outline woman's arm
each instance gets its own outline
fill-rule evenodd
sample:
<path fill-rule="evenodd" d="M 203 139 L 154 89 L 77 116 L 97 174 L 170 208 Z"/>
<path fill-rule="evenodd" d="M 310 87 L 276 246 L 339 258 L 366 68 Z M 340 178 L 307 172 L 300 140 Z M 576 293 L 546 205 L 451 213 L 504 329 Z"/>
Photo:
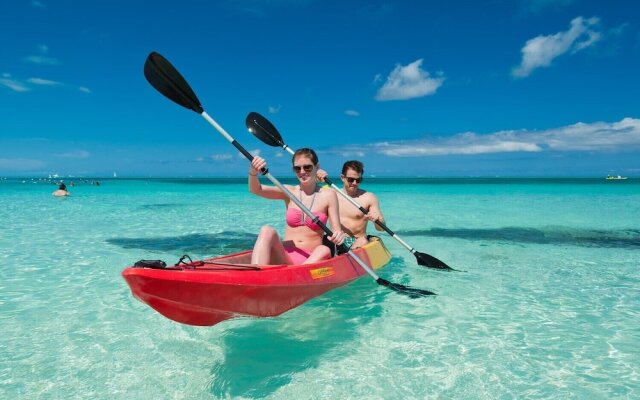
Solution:
<path fill-rule="evenodd" d="M 248 179 L 249 189 L 250 192 L 259 196 L 269 199 L 277 199 L 286 200 L 289 198 L 278 187 L 266 185 L 262 185 L 259 180 L 258 176 L 261 170 L 267 166 L 266 162 L 263 158 L 256 156 L 251 163 Z"/>
<path fill-rule="evenodd" d="M 328 217 L 333 235 L 328 239 L 330 240 L 338 245 L 340 245 L 344 239 L 345 235 L 343 231 L 340 223 L 339 210 L 339 205 L 336 192 L 332 190 L 324 190 L 325 196 L 327 196 L 328 203 L 327 211 Z"/>

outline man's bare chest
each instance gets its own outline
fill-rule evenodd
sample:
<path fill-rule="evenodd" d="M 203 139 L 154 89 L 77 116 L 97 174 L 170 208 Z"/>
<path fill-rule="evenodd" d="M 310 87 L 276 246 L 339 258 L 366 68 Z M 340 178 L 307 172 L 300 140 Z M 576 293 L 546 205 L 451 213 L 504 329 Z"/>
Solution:
<path fill-rule="evenodd" d="M 360 220 L 366 218 L 364 214 L 350 202 L 345 199 L 340 197 L 339 199 L 340 214 L 342 218 L 347 218 L 355 220 Z M 362 201 L 363 200 L 359 197 L 353 199 L 364 208 L 368 210 L 368 204 Z"/>

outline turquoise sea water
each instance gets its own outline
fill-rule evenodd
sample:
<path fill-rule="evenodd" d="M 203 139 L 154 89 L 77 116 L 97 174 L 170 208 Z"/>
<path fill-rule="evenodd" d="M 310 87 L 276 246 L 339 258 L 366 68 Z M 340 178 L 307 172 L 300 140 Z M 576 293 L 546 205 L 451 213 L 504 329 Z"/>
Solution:
<path fill-rule="evenodd" d="M 395 257 L 381 273 L 385 279 L 438 292 L 438 297 L 414 300 L 387 290 L 366 277 L 309 302 L 275 319 L 234 319 L 206 329 L 176 324 L 134 299 L 119 273 L 138 259 L 162 259 L 174 263 L 183 253 L 199 258 L 250 248 L 260 225 L 271 224 L 283 230 L 283 205 L 247 194 L 245 180 L 104 180 L 99 187 L 84 183 L 71 188 L 71 198 L 52 198 L 53 185 L 12 179 L 0 181 L 0 399 L 210 399 L 221 398 L 318 399 L 638 399 L 640 393 L 640 180 L 608 182 L 602 179 L 463 179 L 367 180 L 362 186 L 378 193 L 389 227 L 418 250 L 430 254 L 465 272 L 446 273 L 418 267 L 413 256 L 389 236 L 385 241 Z"/>

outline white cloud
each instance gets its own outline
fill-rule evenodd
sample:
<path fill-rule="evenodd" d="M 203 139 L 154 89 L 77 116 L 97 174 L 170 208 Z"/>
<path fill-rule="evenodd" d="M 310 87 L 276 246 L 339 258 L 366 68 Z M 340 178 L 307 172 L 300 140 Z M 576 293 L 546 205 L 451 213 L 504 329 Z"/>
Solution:
<path fill-rule="evenodd" d="M 536 143 L 528 143 L 518 138 L 514 132 L 500 132 L 490 135 L 479 135 L 469 132 L 445 139 L 431 139 L 402 142 L 388 142 L 378 143 L 373 146 L 376 151 L 386 155 L 404 157 L 461 154 L 477 154 L 511 152 L 537 152 L 543 150 Z"/>
<path fill-rule="evenodd" d="M 405 100 L 434 94 L 444 81 L 444 78 L 441 73 L 437 78 L 432 78 L 429 73 L 421 68 L 424 59 L 419 59 L 405 66 L 397 65 L 387 78 L 386 82 L 377 92 L 375 99 L 380 101 L 399 100 Z"/>
<path fill-rule="evenodd" d="M 361 114 L 357 111 L 353 110 L 346 110 L 344 113 L 349 116 L 357 117 Z"/>
<path fill-rule="evenodd" d="M 77 150 L 69 152 L 54 154 L 54 156 L 59 158 L 76 159 L 83 159 L 88 158 L 91 154 L 87 151 L 83 150 Z"/>
<path fill-rule="evenodd" d="M 405 157 L 412 157 L 442 155 L 468 155 L 492 153 L 563 151 L 613 152 L 640 148 L 640 119 L 630 118 L 625 118 L 617 122 L 576 123 L 572 125 L 541 131 L 518 130 L 514 131 L 501 131 L 490 134 L 478 134 L 471 132 L 462 133 L 451 137 L 431 137 L 418 140 L 376 143 L 366 146 L 344 146 L 336 150 L 341 154 L 360 151 L 364 153 L 371 151 L 390 156 Z"/>
<path fill-rule="evenodd" d="M 215 161 L 223 161 L 232 159 L 232 155 L 227 153 L 223 154 L 214 154 L 210 156 L 211 159 Z"/>
<path fill-rule="evenodd" d="M 275 114 L 279 112 L 282 106 L 281 105 L 275 106 L 271 106 L 270 104 L 268 107 L 268 113 L 271 114 Z"/>
<path fill-rule="evenodd" d="M 340 153 L 341 157 L 346 158 L 362 158 L 366 156 L 365 152 L 361 150 L 356 150 L 354 149 L 350 150 L 346 149 L 348 150 L 340 151 Z"/>
<path fill-rule="evenodd" d="M 29 78 L 28 80 L 27 78 L 27 82 L 37 85 L 50 86 L 54 86 L 61 85 L 61 83 L 56 81 L 49 80 L 38 78 Z"/>
<path fill-rule="evenodd" d="M 17 92 L 26 92 L 30 90 L 30 88 L 22 82 L 19 81 L 14 79 L 8 74 L 3 74 L 3 76 L 0 80 L 0 85 L 7 87 L 12 90 L 16 91 Z"/>
<path fill-rule="evenodd" d="M 512 76 L 519 78 L 528 76 L 536 69 L 542 67 L 548 67 L 554 59 L 566 53 L 573 54 L 594 44 L 602 37 L 601 33 L 593 29 L 599 23 L 599 19 L 595 17 L 585 19 L 581 17 L 572 19 L 570 28 L 566 31 L 546 36 L 541 35 L 527 41 L 521 50 L 522 54 L 522 59 L 520 65 L 512 70 Z"/>
<path fill-rule="evenodd" d="M 0 158 L 0 170 L 17 171 L 30 171 L 44 167 L 44 162 L 35 159 L 15 158 L 10 159 L 6 158 Z"/>
<path fill-rule="evenodd" d="M 28 92 L 38 86 L 55 87 L 70 88 L 74 86 L 57 81 L 40 78 L 29 78 L 25 80 L 20 80 L 13 78 L 9 73 L 4 73 L 0 79 L 0 86 L 5 86 L 17 92 Z M 90 89 L 80 85 L 77 90 L 84 93 L 91 93 Z"/>
<path fill-rule="evenodd" d="M 59 65 L 59 60 L 45 56 L 49 51 L 48 46 L 44 44 L 40 44 L 36 46 L 37 52 L 41 55 L 32 55 L 25 58 L 24 61 L 36 64 L 53 65 Z"/>
<path fill-rule="evenodd" d="M 590 124 L 578 123 L 565 127 L 544 131 L 539 134 L 539 140 L 547 144 L 551 149 L 561 151 L 613 151 L 626 149 L 640 147 L 640 119 L 630 118 L 625 118 L 618 122 L 611 123 L 599 122 Z"/>
<path fill-rule="evenodd" d="M 559 10 L 568 6 L 569 6 L 575 2 L 575 0 L 519 0 L 522 4 L 523 10 L 525 13 L 529 13 L 538 14 L 549 8 Z"/>
<path fill-rule="evenodd" d="M 56 65 L 60 64 L 58 60 L 50 57 L 48 57 L 37 55 L 33 55 L 25 58 L 25 61 L 30 63 L 46 65 Z"/>
<path fill-rule="evenodd" d="M 253 150 L 249 150 L 248 152 L 255 157 L 256 156 L 261 156 L 261 150 L 259 149 L 255 149 Z M 245 157 L 242 153 L 238 152 L 238 157 L 241 158 L 245 158 Z"/>

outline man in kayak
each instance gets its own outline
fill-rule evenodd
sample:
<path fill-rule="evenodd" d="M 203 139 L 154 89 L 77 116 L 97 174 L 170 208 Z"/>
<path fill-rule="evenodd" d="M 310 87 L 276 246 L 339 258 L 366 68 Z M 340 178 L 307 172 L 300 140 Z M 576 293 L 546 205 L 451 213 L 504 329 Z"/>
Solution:
<path fill-rule="evenodd" d="M 384 224 L 384 218 L 380 208 L 377 196 L 371 192 L 363 190 L 359 186 L 363 179 L 364 167 L 363 163 L 357 160 L 350 160 L 343 163 L 341 178 L 343 185 L 342 191 L 361 206 L 368 210 L 368 214 L 364 214 L 346 199 L 342 195 L 338 196 L 340 215 L 340 221 L 342 226 L 342 230 L 348 235 L 355 239 L 351 247 L 353 249 L 361 247 L 368 242 L 366 230 L 368 221 L 374 221 L 378 220 Z M 318 179 L 322 181 L 329 175 L 323 170 L 318 170 Z M 379 231 L 384 231 L 376 223 L 375 228 Z M 345 243 L 348 247 L 350 238 L 346 238 Z"/>
<path fill-rule="evenodd" d="M 315 262 L 331 257 L 330 248 L 322 244 L 323 234 L 323 229 L 301 210 L 279 187 L 261 184 L 258 178 L 259 172 L 268 165 L 263 158 L 256 156 L 251 163 L 248 180 L 250 192 L 268 199 L 284 201 L 286 209 L 285 219 L 286 223 L 284 241 L 281 242 L 277 232 L 273 227 L 267 226 L 262 227 L 253 249 L 251 263 L 259 265 L 280 264 L 294 265 Z M 320 190 L 317 180 L 317 174 L 319 163 L 316 153 L 312 149 L 302 148 L 295 152 L 292 159 L 293 169 L 298 180 L 298 185 L 283 185 L 324 224 L 329 220 L 333 235 L 328 239 L 337 245 L 341 244 L 345 236 L 341 229 L 338 200 L 335 192 L 327 190 Z"/>
<path fill-rule="evenodd" d="M 59 189 L 53 192 L 52 191 L 52 195 L 58 197 L 69 196 L 70 194 L 71 193 L 66 190 L 66 186 L 63 181 L 59 185 Z"/>

